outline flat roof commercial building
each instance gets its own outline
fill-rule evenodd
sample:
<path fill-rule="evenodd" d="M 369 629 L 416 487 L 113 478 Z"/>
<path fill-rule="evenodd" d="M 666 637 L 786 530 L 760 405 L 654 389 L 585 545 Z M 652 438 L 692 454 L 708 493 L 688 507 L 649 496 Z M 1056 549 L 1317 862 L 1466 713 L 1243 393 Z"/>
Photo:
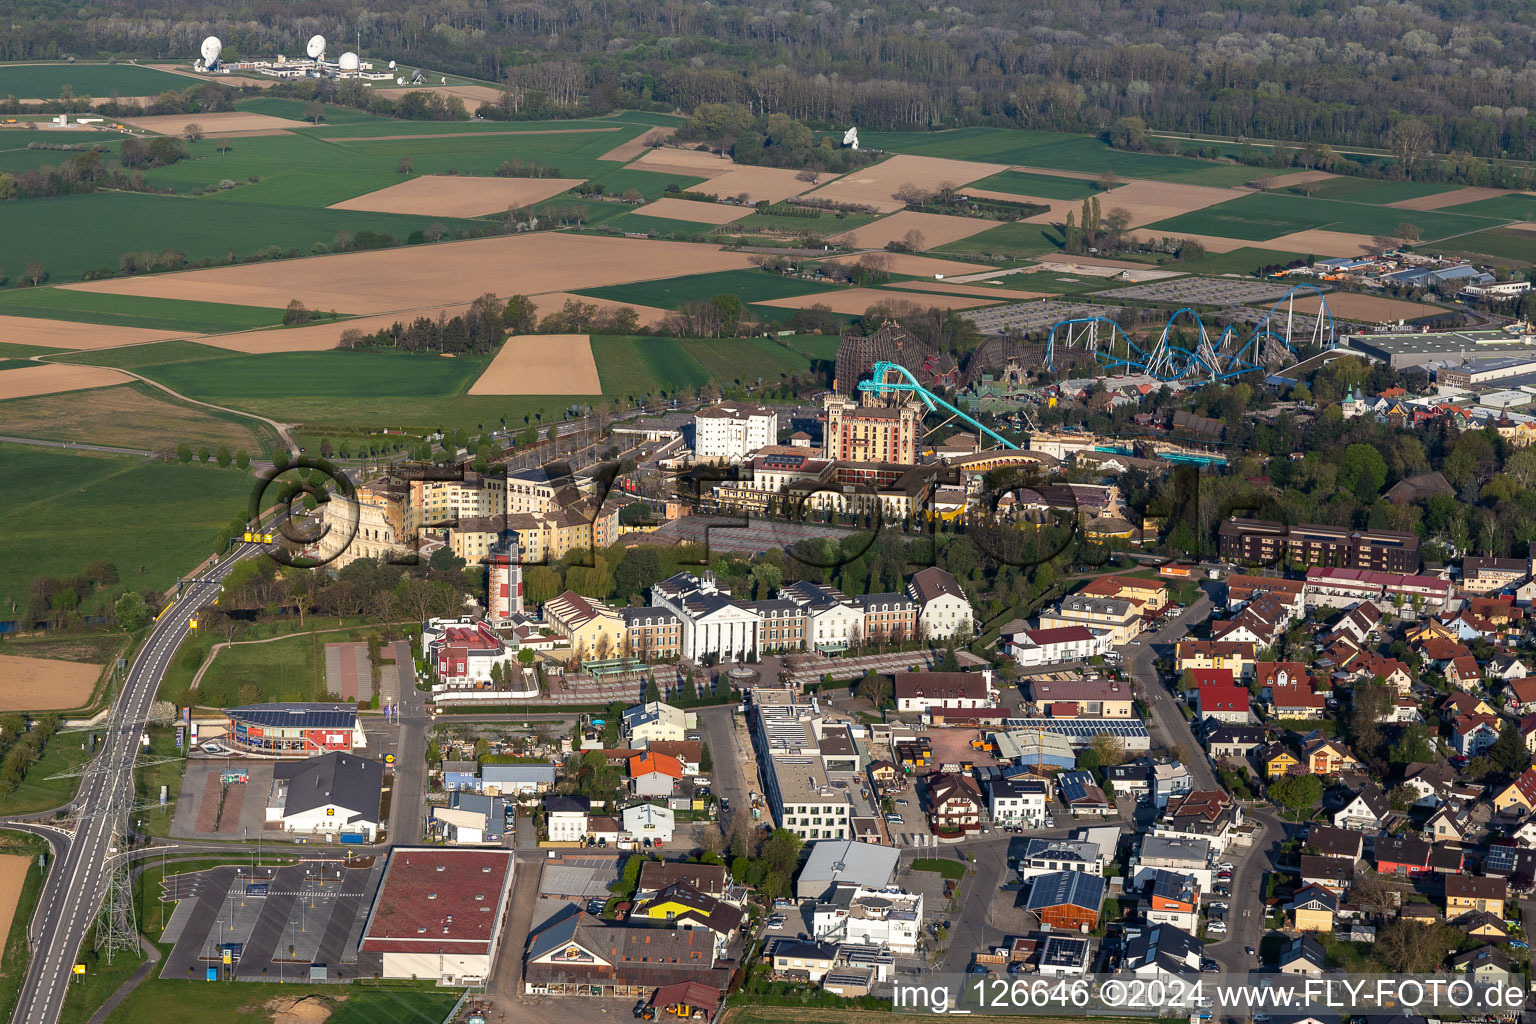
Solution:
<path fill-rule="evenodd" d="M 382 954 L 383 978 L 435 978 L 445 985 L 476 986 L 487 983 L 501 942 L 514 873 L 514 850 L 395 847 L 390 853 L 379 889 L 370 908 L 359 947 L 361 952 Z"/>
<path fill-rule="evenodd" d="M 1464 331 L 1431 333 L 1413 332 L 1345 335 L 1342 346 L 1385 363 L 1394 369 L 1440 362 L 1460 363 L 1467 357 L 1492 357 L 1499 356 L 1536 358 L 1536 339 L 1499 330 Z"/>

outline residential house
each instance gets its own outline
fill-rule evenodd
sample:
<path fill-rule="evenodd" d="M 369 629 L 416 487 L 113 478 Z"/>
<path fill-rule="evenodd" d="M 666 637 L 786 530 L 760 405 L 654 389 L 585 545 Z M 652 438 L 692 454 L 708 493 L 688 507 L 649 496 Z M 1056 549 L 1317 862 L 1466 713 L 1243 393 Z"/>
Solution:
<path fill-rule="evenodd" d="M 1294 928 L 1300 931 L 1318 931 L 1331 935 L 1339 904 L 1339 896 L 1335 891 L 1322 885 L 1312 884 L 1298 889 L 1286 909 L 1292 913 Z"/>
<path fill-rule="evenodd" d="M 1478 756 L 1484 753 L 1494 745 L 1498 738 L 1498 720 L 1494 715 L 1462 715 L 1452 722 L 1450 741 L 1453 748 L 1461 755 L 1469 758 Z"/>
<path fill-rule="evenodd" d="M 1390 806 L 1385 794 L 1374 781 L 1366 780 L 1349 800 L 1333 814 L 1332 819 L 1335 827 L 1366 831 L 1373 831 L 1380 829 L 1390 814 Z"/>
<path fill-rule="evenodd" d="M 1484 911 L 1499 917 L 1503 917 L 1507 892 L 1507 883 L 1505 878 L 1483 877 L 1460 874 L 1448 876 L 1445 880 L 1446 915 L 1449 919 L 1470 911 Z"/>
<path fill-rule="evenodd" d="M 1097 678 L 1061 680 L 1034 680 L 1029 683 L 1029 691 L 1037 712 L 1052 717 L 1073 717 L 1131 719 L 1135 717 L 1134 696 L 1128 682 Z"/>
<path fill-rule="evenodd" d="M 962 587 L 951 573 L 936 567 L 930 567 L 917 572 L 908 583 L 908 595 L 919 604 L 918 624 L 921 636 L 929 640 L 945 640 L 957 634 L 973 635 L 975 630 L 974 613 Z"/>
<path fill-rule="evenodd" d="M 1193 932 L 1198 928 L 1200 892 L 1194 877 L 1160 869 L 1152 869 L 1144 873 L 1143 892 L 1143 916 L 1149 924 L 1168 924 Z"/>
<path fill-rule="evenodd" d="M 1527 814 L 1536 809 L 1536 768 L 1527 768 L 1513 781 L 1495 794 L 1493 800 L 1493 809 L 1504 814 Z"/>
<path fill-rule="evenodd" d="M 1313 824 L 1308 827 L 1303 847 L 1304 852 L 1319 856 L 1340 858 L 1353 862 L 1361 858 L 1363 847 L 1363 836 L 1359 832 L 1317 824 Z"/>
<path fill-rule="evenodd" d="M 1049 787 L 1046 782 L 1036 779 L 998 779 L 988 783 L 988 809 L 993 821 L 1000 824 L 1040 827 L 1047 814 L 1049 799 Z"/>
<path fill-rule="evenodd" d="M 676 791 L 684 775 L 682 763 L 675 756 L 648 752 L 631 758 L 628 765 L 630 774 L 630 790 L 633 795 L 641 797 L 669 797 Z"/>
<path fill-rule="evenodd" d="M 1430 864 L 1431 848 L 1429 843 L 1413 835 L 1380 836 L 1375 840 L 1374 853 L 1376 870 L 1379 874 L 1412 877 L 1428 874 L 1431 869 Z"/>
<path fill-rule="evenodd" d="M 1277 964 L 1281 974 L 1305 977 L 1320 977 L 1326 969 L 1326 953 L 1321 943 L 1310 935 L 1301 935 L 1289 941 L 1282 949 Z"/>
<path fill-rule="evenodd" d="M 1204 956 L 1204 943 L 1189 933 L 1169 925 L 1156 925 L 1148 927 L 1126 927 L 1122 968 L 1137 977 L 1152 980 L 1192 982 L 1197 979 Z"/>
<path fill-rule="evenodd" d="M 1180 672 L 1201 669 L 1226 669 L 1231 671 L 1236 679 L 1246 679 L 1252 676 L 1255 661 L 1256 645 L 1250 642 L 1186 640 L 1180 640 L 1176 646 L 1175 668 Z"/>
<path fill-rule="evenodd" d="M 1217 725 L 1207 729 L 1205 737 L 1209 754 L 1214 759 L 1244 760 L 1250 755 L 1264 746 L 1266 735 L 1262 727 L 1249 725 Z"/>
<path fill-rule="evenodd" d="M 940 773 L 928 777 L 930 819 L 935 831 L 950 832 L 980 828 L 982 808 L 981 798 L 974 782 L 969 776 L 949 773 Z"/>
<path fill-rule="evenodd" d="M 1260 752 L 1258 759 L 1263 768 L 1266 779 L 1272 780 L 1286 776 L 1300 770 L 1301 762 L 1292 752 L 1279 742 L 1272 742 Z"/>
<path fill-rule="evenodd" d="M 545 814 L 549 841 L 579 843 L 588 833 L 588 817 L 590 810 L 590 802 L 587 797 L 559 794 L 551 794 L 544 797 L 542 804 Z"/>
<path fill-rule="evenodd" d="M 1355 874 L 1355 863 L 1346 859 L 1303 854 L 1299 859 L 1299 876 L 1303 886 L 1320 886 L 1341 896 L 1346 893 L 1353 883 Z"/>
<path fill-rule="evenodd" d="M 1323 737 L 1316 737 L 1303 743 L 1302 757 L 1308 773 L 1316 775 L 1331 775 L 1358 767 L 1358 762 L 1343 742 Z"/>

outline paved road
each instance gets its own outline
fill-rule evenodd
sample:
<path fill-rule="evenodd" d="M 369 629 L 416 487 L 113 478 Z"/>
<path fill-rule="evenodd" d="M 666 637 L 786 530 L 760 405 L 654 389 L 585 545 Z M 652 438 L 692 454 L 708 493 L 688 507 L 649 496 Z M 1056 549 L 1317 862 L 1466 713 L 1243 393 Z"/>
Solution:
<path fill-rule="evenodd" d="M 118 454 L 145 456 L 152 456 L 155 452 L 141 449 L 28 438 L 0 435 L 0 442 L 24 445 Z"/>
<path fill-rule="evenodd" d="M 31 929 L 32 955 L 12 1020 L 21 1024 L 54 1024 L 58 1020 L 78 950 L 98 914 L 115 859 L 110 852 L 114 823 L 100 813 L 87 818 L 72 839 L 54 842 L 57 855 L 44 882 Z M 112 705 L 101 749 L 93 764 L 106 769 L 85 774 L 74 804 L 88 813 L 104 808 L 115 791 L 132 788 L 132 772 L 144 720 L 164 674 L 198 610 L 219 596 L 220 582 L 238 560 L 258 552 L 256 545 L 242 545 L 206 575 L 187 585 L 181 597 L 163 613 L 131 667 L 120 694 Z"/>
<path fill-rule="evenodd" d="M 1179 707 L 1177 699 L 1162 683 L 1154 663 L 1158 652 L 1171 654 L 1173 645 L 1187 634 L 1190 627 L 1207 619 L 1212 607 L 1211 599 L 1203 593 L 1200 598 L 1152 634 L 1141 637 L 1141 644 L 1121 647 L 1130 674 L 1158 729 L 1155 739 L 1168 748 L 1182 748 L 1189 754 L 1187 761 L 1197 789 L 1210 790 L 1219 788 L 1214 771 Z"/>

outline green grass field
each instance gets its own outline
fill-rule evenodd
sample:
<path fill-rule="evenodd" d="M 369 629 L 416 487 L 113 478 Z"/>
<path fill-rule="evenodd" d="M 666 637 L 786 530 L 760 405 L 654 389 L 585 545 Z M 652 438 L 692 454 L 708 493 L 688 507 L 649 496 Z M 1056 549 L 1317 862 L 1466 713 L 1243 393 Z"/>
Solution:
<path fill-rule="evenodd" d="M 971 183 L 967 188 L 987 190 L 1022 196 L 1061 200 L 1076 200 L 1099 194 L 1100 190 L 1090 180 L 1009 170 Z"/>
<path fill-rule="evenodd" d="M 1048 224 L 1014 222 L 1001 225 L 940 247 L 934 252 L 959 254 L 987 258 L 1025 259 L 1060 250 L 1062 243 L 1060 234 L 1056 228 Z"/>
<path fill-rule="evenodd" d="M 400 984 L 311 985 L 306 983 L 245 983 L 211 984 L 204 981 L 161 980 L 155 977 L 138 986 L 107 1020 L 112 1024 L 142 1024 L 145 1020 L 163 1024 L 206 1024 L 211 1018 L 229 1024 L 267 1024 L 272 1018 L 265 1005 L 273 999 L 291 1000 L 306 996 L 320 996 L 335 1003 L 326 1024 L 440 1024 L 459 997 L 459 990 Z"/>
<path fill-rule="evenodd" d="M 6 256 L 17 269 L 32 260 L 42 262 L 52 282 L 78 280 L 86 271 L 106 266 L 115 270 L 123 252 L 179 250 L 191 261 L 240 259 L 273 245 L 306 253 L 318 242 L 330 244 L 339 232 L 375 231 L 389 233 L 402 242 L 412 232 L 439 221 L 452 229 L 472 227 L 472 222 L 449 219 L 182 198 L 148 194 L 100 192 L 87 195 L 11 202 L 6 207 L 7 235 L 14 240 Z"/>
<path fill-rule="evenodd" d="M 1480 257 L 1524 265 L 1536 264 L 1536 231 L 1512 228 L 1498 228 L 1457 237 L 1444 246 L 1433 246 L 1434 251 L 1448 254 L 1459 253 L 1474 258 Z"/>
<path fill-rule="evenodd" d="M 721 294 L 735 294 L 747 303 L 804 295 L 828 290 L 833 287 L 760 270 L 736 270 L 592 289 L 579 293 L 592 297 L 633 304 L 672 309 L 688 302 L 706 300 Z"/>
<path fill-rule="evenodd" d="M 1238 185 L 1255 177 L 1254 168 L 1178 156 L 1168 156 L 1114 150 L 1097 138 L 1059 133 L 977 127 L 938 132 L 883 133 L 869 132 L 861 134 L 861 144 L 867 149 L 1059 170 L 1102 172 L 1107 169 L 1123 177 L 1217 186 Z"/>
<path fill-rule="evenodd" d="M 1203 259 L 1173 264 L 1176 268 L 1190 273 L 1206 275 L 1221 275 L 1228 274 L 1251 275 L 1263 266 L 1282 266 L 1306 257 L 1302 254 L 1256 247 L 1242 247 L 1225 253 L 1208 253 Z"/>
<path fill-rule="evenodd" d="M 245 509 L 253 484 L 252 478 L 236 471 L 195 464 L 146 462 L 139 458 L 47 450 L 15 445 L 0 445 L 0 492 L 8 496 L 0 513 L 0 606 L 23 598 L 28 580 L 38 574 L 67 575 L 100 558 L 116 564 L 123 582 L 135 588 L 164 589 L 211 552 L 217 530 Z"/>
<path fill-rule="evenodd" d="M 1441 193 L 1457 187 L 1447 184 L 1403 181 L 1386 181 L 1364 178 L 1338 177 L 1306 185 L 1292 186 L 1284 190 L 1289 193 L 1327 199 L 1346 199 L 1352 202 L 1380 205 Z"/>
<path fill-rule="evenodd" d="M 1511 193 L 1511 194 L 1446 208 L 1446 212 L 1491 217 L 1502 220 L 1523 222 L 1536 221 L 1536 196 L 1524 193 Z"/>
<path fill-rule="evenodd" d="M 316 634 L 302 634 L 292 638 L 266 643 L 233 646 L 220 651 L 199 684 L 197 701 L 214 706 L 233 706 L 254 702 L 299 701 L 322 701 L 326 699 L 323 643 L 333 637 Z M 252 700 L 246 699 L 252 692 L 258 695 Z"/>
<path fill-rule="evenodd" d="M 744 339 L 684 339 L 679 342 L 685 352 L 701 365 L 710 378 L 721 382 L 747 384 L 775 382 L 784 376 L 801 373 L 808 369 L 808 359 L 797 347 L 780 345 L 776 340 L 765 338 Z"/>
<path fill-rule="evenodd" d="M 113 95 L 126 96 L 158 95 L 169 90 L 181 90 L 197 85 L 190 79 L 145 67 L 126 64 L 71 64 L 59 63 L 0 65 L 0 96 L 13 96 L 20 99 L 57 99 L 67 85 L 78 96 L 104 97 Z"/>
<path fill-rule="evenodd" d="M 654 217 L 628 213 L 605 222 L 627 233 L 645 233 L 657 238 L 675 238 L 679 240 L 691 240 L 700 238 L 718 230 L 730 229 L 728 224 L 724 229 L 706 223 Z"/>
<path fill-rule="evenodd" d="M 0 291 L 0 315 L 41 318 L 93 324 L 203 333 L 219 333 L 273 326 L 281 323 L 283 311 L 268 308 L 41 287 Z"/>
<path fill-rule="evenodd" d="M 1369 235 L 1394 235 L 1399 224 L 1414 224 L 1428 240 L 1496 227 L 1501 219 L 1440 211 L 1414 211 L 1339 200 L 1313 199 L 1282 193 L 1256 193 L 1149 225 L 1149 230 L 1173 234 L 1190 233 L 1262 241 L 1290 233 L 1312 229 Z"/>

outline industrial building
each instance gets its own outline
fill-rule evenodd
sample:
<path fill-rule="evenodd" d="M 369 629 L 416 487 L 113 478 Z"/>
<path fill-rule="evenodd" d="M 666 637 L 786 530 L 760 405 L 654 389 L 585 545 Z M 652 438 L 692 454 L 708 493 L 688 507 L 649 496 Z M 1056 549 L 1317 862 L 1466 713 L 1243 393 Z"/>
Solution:
<path fill-rule="evenodd" d="M 360 952 L 382 954 L 381 977 L 404 979 L 436 979 L 443 985 L 480 986 L 489 980 L 500 944 L 512 887 L 515 856 L 512 850 L 394 847 L 390 852 L 379 888 L 369 911 L 359 946 Z"/>
<path fill-rule="evenodd" d="M 1459 364 L 1471 358 L 1519 357 L 1536 358 L 1536 339 L 1530 335 L 1514 334 L 1498 329 L 1429 333 L 1419 332 L 1352 334 L 1343 337 L 1342 347 L 1385 363 L 1393 369 L 1439 363 Z"/>

